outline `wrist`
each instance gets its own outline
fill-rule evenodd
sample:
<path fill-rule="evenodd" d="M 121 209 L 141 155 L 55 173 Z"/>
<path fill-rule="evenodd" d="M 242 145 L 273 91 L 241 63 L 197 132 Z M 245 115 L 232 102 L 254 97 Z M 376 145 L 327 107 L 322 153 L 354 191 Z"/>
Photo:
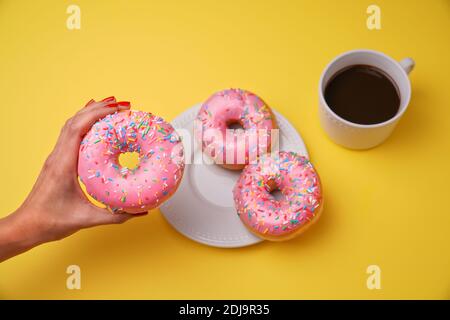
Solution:
<path fill-rule="evenodd" d="M 43 237 L 44 233 L 40 231 L 40 228 L 37 223 L 33 220 L 32 215 L 28 214 L 22 207 L 10 215 L 0 220 L 0 261 L 9 257 L 28 250 L 46 241 Z"/>

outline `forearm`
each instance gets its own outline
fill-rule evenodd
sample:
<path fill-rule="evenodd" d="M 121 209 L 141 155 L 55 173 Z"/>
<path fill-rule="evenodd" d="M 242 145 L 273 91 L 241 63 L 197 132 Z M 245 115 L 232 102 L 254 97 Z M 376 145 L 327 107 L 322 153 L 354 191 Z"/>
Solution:
<path fill-rule="evenodd" d="M 4 218 L 0 219 L 0 262 L 26 251 L 46 241 L 39 236 L 39 234 L 36 229 L 32 225 L 31 221 L 27 221 L 26 217 L 20 209 Z"/>

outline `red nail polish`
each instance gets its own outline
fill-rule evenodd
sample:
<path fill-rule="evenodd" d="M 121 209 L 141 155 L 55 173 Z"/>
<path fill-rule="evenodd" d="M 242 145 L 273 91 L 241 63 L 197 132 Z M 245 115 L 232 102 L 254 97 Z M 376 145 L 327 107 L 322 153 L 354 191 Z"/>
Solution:
<path fill-rule="evenodd" d="M 119 105 L 117 106 L 130 107 L 130 105 L 131 105 L 129 101 L 121 101 L 116 103 Z"/>
<path fill-rule="evenodd" d="M 86 103 L 85 106 L 85 107 L 89 105 L 93 102 L 96 102 L 94 101 L 96 100 L 92 99 Z"/>
<path fill-rule="evenodd" d="M 112 101 L 116 99 L 115 98 L 114 96 L 109 96 L 111 97 L 108 97 L 102 100 L 102 102 Z"/>
<path fill-rule="evenodd" d="M 109 103 L 111 104 L 107 104 L 106 107 L 111 107 L 109 108 L 118 107 L 118 103 Z"/>

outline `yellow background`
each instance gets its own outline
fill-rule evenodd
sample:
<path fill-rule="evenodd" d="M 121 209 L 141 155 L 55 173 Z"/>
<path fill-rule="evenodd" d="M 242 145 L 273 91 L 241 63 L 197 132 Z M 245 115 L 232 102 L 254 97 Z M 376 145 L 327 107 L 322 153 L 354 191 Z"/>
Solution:
<path fill-rule="evenodd" d="M 0 1 L 0 90 L 1 192 L 0 215 L 4 216 L 16 209 L 32 187 L 44 160 L 53 147 L 62 124 L 88 100 L 112 95 L 132 102 L 135 108 L 150 111 L 170 120 L 190 106 L 202 101 L 215 91 L 230 87 L 240 87 L 254 91 L 289 119 L 302 135 L 323 181 L 326 199 L 324 214 L 316 226 L 299 238 L 285 243 L 264 243 L 246 248 L 229 250 L 209 247 L 190 241 L 172 229 L 156 209 L 146 217 L 118 226 L 108 226 L 82 231 L 62 241 L 47 244 L 0 264 L 0 298 L 289 298 L 450 298 L 450 213 L 449 206 L 450 152 L 450 2 L 445 0 L 415 1 L 375 1 L 381 8 L 382 29 L 371 31 L 366 28 L 366 9 L 373 1 L 210 1 Z M 350 151 L 333 144 L 320 128 L 317 112 L 317 89 L 320 73 L 328 62 L 339 53 L 356 48 L 368 48 L 382 51 L 397 59 L 410 56 L 416 60 L 416 68 L 411 74 L 413 96 L 410 107 L 391 138 L 381 146 L 367 151 Z M 66 266 L 78 264 L 82 272 L 82 290 L 66 290 Z M 81 30 L 68 31 L 66 7 L 73 2 L 81 7 Z M 381 267 L 381 290 L 367 290 L 366 269 L 371 263 Z"/>

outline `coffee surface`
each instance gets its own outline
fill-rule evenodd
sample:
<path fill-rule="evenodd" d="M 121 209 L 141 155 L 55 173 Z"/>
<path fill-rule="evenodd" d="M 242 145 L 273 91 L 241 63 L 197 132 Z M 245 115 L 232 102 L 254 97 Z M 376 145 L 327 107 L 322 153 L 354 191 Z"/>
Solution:
<path fill-rule="evenodd" d="M 325 89 L 324 97 L 329 107 L 338 115 L 348 121 L 359 124 L 375 124 L 384 122 L 390 119 L 396 115 L 399 109 L 400 103 L 400 97 L 396 86 L 388 75 L 381 70 L 375 67 L 367 65 L 354 65 L 340 71 L 331 78 Z"/>

